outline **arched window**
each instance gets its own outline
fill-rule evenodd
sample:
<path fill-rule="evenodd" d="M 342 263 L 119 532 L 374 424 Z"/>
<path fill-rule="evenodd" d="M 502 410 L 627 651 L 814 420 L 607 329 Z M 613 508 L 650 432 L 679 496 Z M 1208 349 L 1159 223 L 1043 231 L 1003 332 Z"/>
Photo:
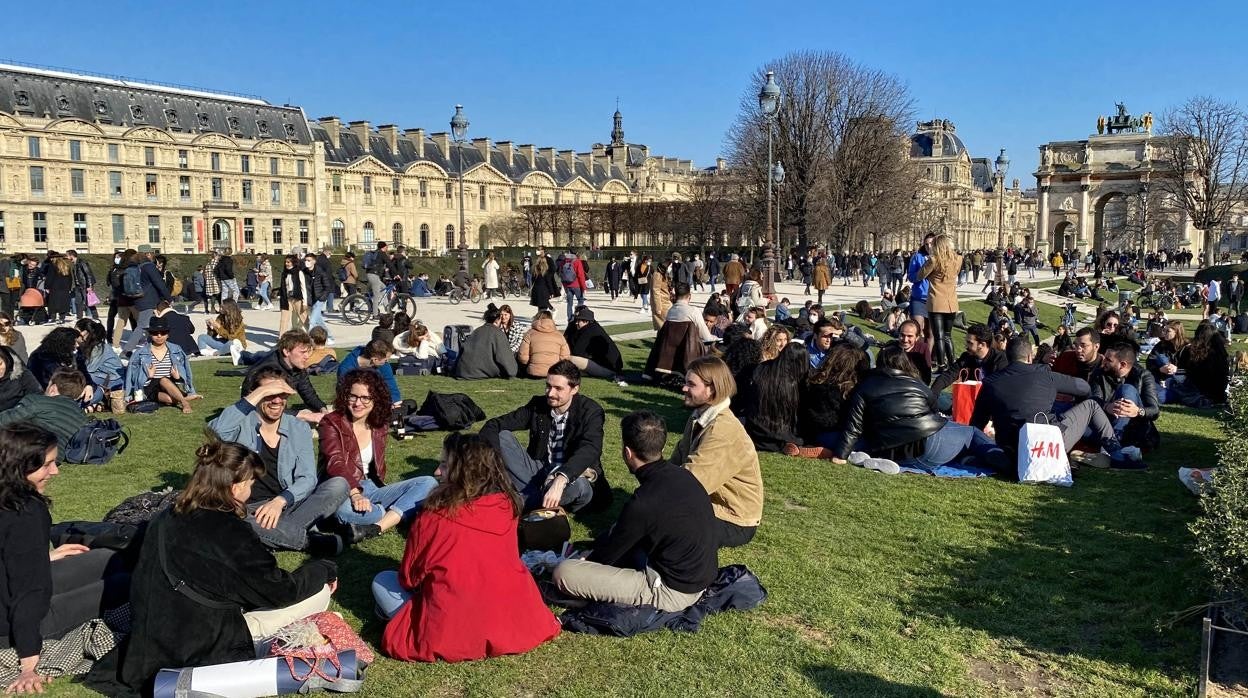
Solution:
<path fill-rule="evenodd" d="M 421 224 L 419 231 L 419 247 L 423 250 L 429 249 L 430 245 L 429 233 L 430 233 L 428 224 Z"/>
<path fill-rule="evenodd" d="M 448 250 L 455 248 L 455 229 L 454 225 L 448 224 L 445 230 L 445 248 Z"/>
<path fill-rule="evenodd" d="M 396 246 L 403 244 L 403 227 L 401 223 L 395 222 L 392 227 L 392 241 Z"/>
<path fill-rule="evenodd" d="M 942 183 L 950 183 L 951 177 L 950 168 L 947 166 L 942 166 Z"/>
<path fill-rule="evenodd" d="M 478 234 L 479 236 L 479 245 L 481 249 L 487 249 L 490 247 L 489 242 L 489 230 L 488 226 L 483 224 L 479 228 Z"/>
<path fill-rule="evenodd" d="M 375 233 L 374 224 L 370 221 L 366 221 L 363 226 L 361 241 L 363 243 L 371 243 L 375 242 Z"/>
<path fill-rule="evenodd" d="M 341 219 L 335 219 L 331 225 L 331 245 L 336 248 L 341 248 L 345 247 L 345 225 Z"/>

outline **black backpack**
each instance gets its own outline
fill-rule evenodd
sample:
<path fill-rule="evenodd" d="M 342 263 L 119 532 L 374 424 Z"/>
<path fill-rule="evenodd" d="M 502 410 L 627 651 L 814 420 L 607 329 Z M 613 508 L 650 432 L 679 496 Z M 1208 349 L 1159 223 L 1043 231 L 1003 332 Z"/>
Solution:
<path fill-rule="evenodd" d="M 106 522 L 126 524 L 139 524 L 147 522 L 172 505 L 181 491 L 170 488 L 160 491 L 149 491 L 127 498 L 107 513 L 102 521 Z"/>
<path fill-rule="evenodd" d="M 433 417 L 441 429 L 449 431 L 455 431 L 469 428 L 476 422 L 486 419 L 486 415 L 468 395 L 460 393 L 440 394 L 430 390 L 425 400 L 417 412 L 418 415 Z"/>
<path fill-rule="evenodd" d="M 120 424 L 112 418 L 90 420 L 77 430 L 67 446 L 63 459 L 64 463 L 101 465 L 106 464 L 116 455 L 124 451 L 128 445 L 129 435 Z"/>

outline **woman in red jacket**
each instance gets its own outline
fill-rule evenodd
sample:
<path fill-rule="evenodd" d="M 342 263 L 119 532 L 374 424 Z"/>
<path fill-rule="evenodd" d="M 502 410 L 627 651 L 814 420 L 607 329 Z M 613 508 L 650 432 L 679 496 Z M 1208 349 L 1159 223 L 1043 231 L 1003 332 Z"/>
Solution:
<path fill-rule="evenodd" d="M 438 485 L 433 477 L 423 476 L 399 481 L 390 485 L 385 484 L 386 467 L 385 456 L 388 427 L 391 415 L 391 399 L 384 380 L 376 370 L 358 369 L 347 373 L 338 384 L 333 411 L 323 417 L 318 426 L 321 470 L 326 473 L 326 478 L 341 477 L 348 482 L 350 497 L 340 505 L 336 515 L 338 521 L 350 529 L 351 542 L 356 543 L 380 534 L 404 520 L 411 520 L 430 491 Z"/>
<path fill-rule="evenodd" d="M 517 526 L 522 504 L 511 484 L 500 453 L 477 435 L 451 434 L 445 439 L 438 474 L 443 483 L 430 494 L 412 526 L 400 570 L 380 573 L 372 583 L 378 614 L 389 619 L 380 645 L 387 656 L 406 661 L 459 661 L 526 652 L 560 634 L 560 624 L 541 599 L 538 588 L 518 555 Z"/>

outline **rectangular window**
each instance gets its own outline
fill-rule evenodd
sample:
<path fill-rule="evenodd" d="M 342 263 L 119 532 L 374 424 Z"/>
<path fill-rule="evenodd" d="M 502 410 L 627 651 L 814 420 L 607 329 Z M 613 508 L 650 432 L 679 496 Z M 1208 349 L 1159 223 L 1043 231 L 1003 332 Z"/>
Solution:
<path fill-rule="evenodd" d="M 533 190 L 533 205 L 540 205 L 540 190 Z"/>
<path fill-rule="evenodd" d="M 33 212 L 33 234 L 35 243 L 47 244 L 47 216 L 46 212 Z"/>
<path fill-rule="evenodd" d="M 246 180 L 242 180 L 242 201 L 245 203 L 251 203 L 253 200 L 253 181 L 245 179 Z"/>
<path fill-rule="evenodd" d="M 334 203 L 342 203 L 342 198 L 341 175 L 335 173 L 332 177 L 332 191 Z"/>
<path fill-rule="evenodd" d="M 88 241 L 88 236 L 87 217 L 85 213 L 73 213 L 74 229 L 74 240 L 75 244 L 86 244 Z"/>
<path fill-rule="evenodd" d="M 512 186 L 510 193 L 510 205 L 513 210 L 517 207 L 518 203 L 518 191 L 517 187 Z"/>
<path fill-rule="evenodd" d="M 5 228 L 4 215 L 3 211 L 0 211 L 0 242 L 6 242 L 6 232 Z"/>
<path fill-rule="evenodd" d="M 363 175 L 363 195 L 365 204 L 372 204 L 372 178 L 368 175 Z"/>
<path fill-rule="evenodd" d="M 478 198 L 479 210 L 487 210 L 487 191 L 485 185 L 479 185 L 478 192 Z"/>
<path fill-rule="evenodd" d="M 223 197 L 223 178 L 215 177 L 211 179 L 211 196 L 214 201 L 221 201 Z"/>
<path fill-rule="evenodd" d="M 144 147 L 145 166 L 150 167 L 156 166 L 156 156 L 154 147 Z"/>
<path fill-rule="evenodd" d="M 398 207 L 401 203 L 401 179 L 396 178 L 392 180 L 392 187 L 393 204 Z"/>
<path fill-rule="evenodd" d="M 427 206 L 427 200 L 428 190 L 427 181 L 421 180 L 419 183 L 419 189 L 420 203 L 422 207 Z"/>
<path fill-rule="evenodd" d="M 453 189 L 452 187 L 452 183 L 448 182 L 445 185 L 445 197 L 448 201 L 452 200 L 452 193 Z"/>
<path fill-rule="evenodd" d="M 307 184 L 303 183 L 298 183 L 297 188 L 298 205 L 302 208 L 306 208 L 308 204 L 308 193 Z"/>
<path fill-rule="evenodd" d="M 555 189 L 554 194 L 554 204 L 559 206 L 561 198 L 561 192 Z"/>
<path fill-rule="evenodd" d="M 179 176 L 179 196 L 182 201 L 189 201 L 191 198 L 191 184 L 189 176 Z"/>
<path fill-rule="evenodd" d="M 81 140 L 69 140 L 69 159 L 72 161 L 82 161 L 81 146 Z"/>
<path fill-rule="evenodd" d="M 297 177 L 306 177 L 305 165 L 305 161 L 301 160 L 296 160 Z"/>
<path fill-rule="evenodd" d="M 108 161 L 111 163 L 120 163 L 119 144 L 111 143 L 107 145 L 108 153 Z"/>
<path fill-rule="evenodd" d="M 43 195 L 44 191 L 44 168 L 41 166 L 31 166 L 29 169 L 30 189 L 32 195 Z"/>
<path fill-rule="evenodd" d="M 191 245 L 194 241 L 194 232 L 193 217 L 189 216 L 182 216 L 181 221 L 182 239 L 184 245 Z"/>
<path fill-rule="evenodd" d="M 71 195 L 80 197 L 85 195 L 85 173 L 83 169 L 70 169 L 71 181 Z"/>
<path fill-rule="evenodd" d="M 250 160 L 250 155 L 240 155 L 240 169 L 242 173 L 251 173 Z"/>
<path fill-rule="evenodd" d="M 271 190 L 271 205 L 281 205 L 281 183 L 276 181 L 271 183 L 270 192 Z"/>
<path fill-rule="evenodd" d="M 279 175 L 279 160 L 275 157 L 270 157 L 270 166 L 269 170 L 271 175 Z"/>
<path fill-rule="evenodd" d="M 113 243 L 125 243 L 125 216 L 121 214 L 112 214 L 112 223 Z"/>
<path fill-rule="evenodd" d="M 272 242 L 276 245 L 282 243 L 282 219 L 272 219 Z"/>
<path fill-rule="evenodd" d="M 119 171 L 111 171 L 108 173 L 109 181 L 109 194 L 111 198 L 119 198 L 123 195 L 122 186 L 122 173 Z"/>
<path fill-rule="evenodd" d="M 210 167 L 212 171 L 220 171 L 221 167 L 220 164 L 220 154 L 215 152 L 210 154 Z"/>
<path fill-rule="evenodd" d="M 160 220 L 159 216 L 148 216 L 148 239 L 149 243 L 156 244 L 160 242 Z"/>
<path fill-rule="evenodd" d="M 189 158 L 188 151 L 184 149 L 180 149 L 178 152 L 178 165 L 180 169 L 188 169 L 189 165 Z"/>
<path fill-rule="evenodd" d="M 300 244 L 305 246 L 309 244 L 309 219 L 299 219 L 299 240 Z"/>
<path fill-rule="evenodd" d="M 145 175 L 145 187 L 146 195 L 149 200 L 155 200 L 158 196 L 158 182 L 157 175 L 149 173 Z"/>
<path fill-rule="evenodd" d="M 41 139 L 36 136 L 30 136 L 28 139 L 28 155 L 32 158 L 41 158 Z"/>
<path fill-rule="evenodd" d="M 243 223 L 243 231 L 244 243 L 248 245 L 255 245 L 254 224 L 254 218 L 244 218 Z"/>

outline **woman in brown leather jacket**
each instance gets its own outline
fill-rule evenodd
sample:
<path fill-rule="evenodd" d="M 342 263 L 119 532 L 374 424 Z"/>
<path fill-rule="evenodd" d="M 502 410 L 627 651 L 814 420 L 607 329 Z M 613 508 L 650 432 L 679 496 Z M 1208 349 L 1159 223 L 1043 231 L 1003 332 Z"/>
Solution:
<path fill-rule="evenodd" d="M 384 481 L 386 472 L 385 452 L 391 411 L 391 398 L 384 382 L 376 370 L 358 369 L 347 373 L 339 383 L 332 412 L 324 416 L 318 426 L 320 465 L 327 478 L 342 477 L 348 481 L 349 497 L 335 513 L 339 521 L 351 529 L 352 542 L 357 542 L 377 535 L 414 516 L 428 494 L 438 483 L 433 477 L 423 476 L 399 481 L 387 486 Z"/>

